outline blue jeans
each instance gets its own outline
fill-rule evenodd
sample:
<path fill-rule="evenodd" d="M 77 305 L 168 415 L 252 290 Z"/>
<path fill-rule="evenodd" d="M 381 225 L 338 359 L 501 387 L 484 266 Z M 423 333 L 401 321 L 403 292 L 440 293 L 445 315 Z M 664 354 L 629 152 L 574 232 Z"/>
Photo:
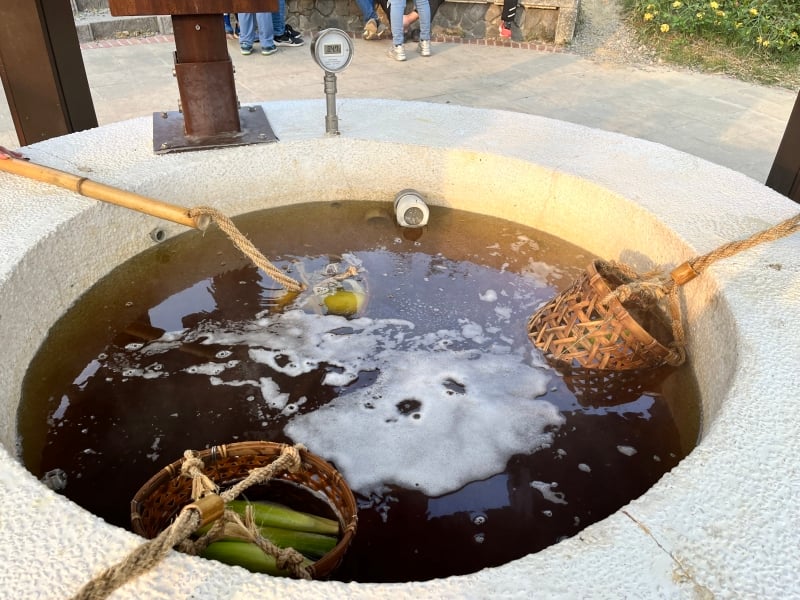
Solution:
<path fill-rule="evenodd" d="M 390 7 L 390 21 L 392 33 L 393 45 L 400 45 L 404 43 L 403 16 L 406 6 L 406 0 L 392 0 Z M 419 15 L 420 33 L 419 39 L 422 41 L 430 41 L 431 37 L 431 14 L 429 0 L 416 0 L 415 5 Z"/>
<path fill-rule="evenodd" d="M 274 46 L 274 33 L 272 17 L 272 13 L 238 13 L 238 18 L 240 26 L 240 36 L 239 40 L 241 46 L 252 46 L 255 39 L 256 22 L 258 25 L 259 35 L 259 39 L 262 49 L 267 47 Z"/>
<path fill-rule="evenodd" d="M 274 35 L 279 36 L 285 34 L 285 22 L 286 0 L 279 0 L 279 7 L 277 12 L 271 13 L 272 17 Z"/>
<path fill-rule="evenodd" d="M 378 21 L 378 17 L 375 8 L 375 4 L 374 0 L 356 0 L 356 2 L 363 15 L 364 23 L 372 19 Z"/>

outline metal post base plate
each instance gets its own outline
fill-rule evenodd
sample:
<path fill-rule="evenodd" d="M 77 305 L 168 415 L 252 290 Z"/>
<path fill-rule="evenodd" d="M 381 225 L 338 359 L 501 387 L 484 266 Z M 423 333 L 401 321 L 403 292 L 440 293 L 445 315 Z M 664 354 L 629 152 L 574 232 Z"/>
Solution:
<path fill-rule="evenodd" d="M 239 117 L 242 131 L 234 132 L 223 132 L 207 136 L 186 136 L 184 128 L 184 118 L 182 113 L 178 111 L 160 112 L 153 113 L 153 149 L 156 154 L 208 149 L 262 143 L 269 143 L 278 141 L 261 106 L 247 106 L 239 108 Z"/>

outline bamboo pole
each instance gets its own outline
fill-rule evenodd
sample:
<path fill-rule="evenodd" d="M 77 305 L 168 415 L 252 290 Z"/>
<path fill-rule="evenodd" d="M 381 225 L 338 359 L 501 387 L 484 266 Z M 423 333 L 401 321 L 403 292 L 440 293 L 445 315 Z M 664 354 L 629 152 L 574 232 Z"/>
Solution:
<path fill-rule="evenodd" d="M 187 208 L 143 196 L 68 173 L 14 157 L 19 155 L 0 148 L 0 170 L 66 189 L 86 197 L 106 202 L 190 227 L 205 230 L 210 223 L 210 218 L 205 216 L 198 217 L 196 220 L 191 217 Z"/>

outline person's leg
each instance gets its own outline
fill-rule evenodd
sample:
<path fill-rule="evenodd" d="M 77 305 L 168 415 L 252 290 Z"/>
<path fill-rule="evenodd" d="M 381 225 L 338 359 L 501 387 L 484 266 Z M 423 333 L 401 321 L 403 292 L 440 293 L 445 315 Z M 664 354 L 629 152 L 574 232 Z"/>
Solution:
<path fill-rule="evenodd" d="M 274 37 L 279 37 L 284 34 L 285 26 L 285 22 L 286 0 L 279 0 L 278 2 L 279 6 L 277 11 L 269 14 L 272 14 L 273 31 Z"/>
<path fill-rule="evenodd" d="M 417 10 L 419 14 L 420 30 L 420 41 L 430 41 L 431 37 L 431 12 L 429 0 L 416 0 L 417 6 Z"/>
<path fill-rule="evenodd" d="M 500 35 L 505 38 L 511 38 L 511 33 L 510 25 L 514 22 L 516 14 L 517 0 L 504 0 L 503 6 L 501 12 L 501 16 L 499 28 Z"/>
<path fill-rule="evenodd" d="M 365 23 L 372 20 L 378 21 L 378 17 L 374 6 L 374 0 L 356 0 L 356 3 L 362 13 Z"/>
<path fill-rule="evenodd" d="M 386 32 L 386 27 L 380 20 L 375 9 L 374 0 L 356 0 L 360 10 L 364 16 L 365 23 L 362 38 L 366 40 L 370 40 L 381 39 Z M 385 6 L 386 0 L 383 0 Z"/>
<path fill-rule="evenodd" d="M 390 11 L 389 7 L 388 0 L 377 0 L 378 4 L 387 18 L 390 18 Z M 376 19 L 377 17 L 377 12 L 376 14 Z"/>
<path fill-rule="evenodd" d="M 389 51 L 389 57 L 399 61 L 406 61 L 406 56 L 404 46 L 403 13 L 404 13 L 406 4 L 405 0 L 391 0 L 390 11 L 390 22 L 392 37 L 392 45 Z"/>
<path fill-rule="evenodd" d="M 268 55 L 277 52 L 277 49 L 274 42 L 274 34 L 272 17 L 271 13 L 261 12 L 263 13 L 256 13 L 256 18 L 259 30 L 259 37 L 262 55 Z"/>
<path fill-rule="evenodd" d="M 408 13 L 404 14 L 403 19 L 403 25 L 404 31 L 408 32 L 411 25 L 418 21 L 419 17 L 419 13 L 417 11 L 415 7 Z"/>
<path fill-rule="evenodd" d="M 431 47 L 430 43 L 431 37 L 431 12 L 429 0 L 416 0 L 419 15 L 420 29 L 418 50 L 424 58 L 431 55 Z"/>
<path fill-rule="evenodd" d="M 279 11 L 271 13 L 272 17 L 274 38 L 274 44 L 278 46 L 299 47 L 304 45 L 304 41 L 301 35 L 292 28 L 285 20 L 286 0 L 279 0 Z"/>
<path fill-rule="evenodd" d="M 239 41 L 242 54 L 249 55 L 252 51 L 253 42 L 255 38 L 255 19 L 253 13 L 238 13 L 237 17 L 239 22 L 240 32 L 240 36 Z"/>
<path fill-rule="evenodd" d="M 412 25 L 419 20 L 419 14 L 416 7 L 416 5 L 408 14 L 404 15 L 404 28 L 407 32 Z M 438 10 L 444 1 L 445 0 L 429 0 L 431 19 L 431 24 Z"/>
<path fill-rule="evenodd" d="M 392 35 L 393 45 L 398 46 L 404 44 L 403 17 L 405 6 L 405 0 L 393 0 L 390 6 L 390 22 Z"/>

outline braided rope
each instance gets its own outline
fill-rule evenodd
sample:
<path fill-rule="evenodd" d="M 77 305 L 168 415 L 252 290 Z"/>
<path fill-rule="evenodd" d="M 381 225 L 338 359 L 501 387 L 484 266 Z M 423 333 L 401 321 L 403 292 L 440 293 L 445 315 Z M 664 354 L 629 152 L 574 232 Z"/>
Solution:
<path fill-rule="evenodd" d="M 210 217 L 229 238 L 238 249 L 249 258 L 252 262 L 289 291 L 298 293 L 304 290 L 305 286 L 287 275 L 272 263 L 245 237 L 228 217 L 216 209 L 205 206 L 200 206 L 189 209 L 188 213 L 189 217 L 196 220 L 202 217 Z"/>
<path fill-rule="evenodd" d="M 281 455 L 268 465 L 251 470 L 246 478 L 221 494 L 221 496 L 226 503 L 234 499 L 251 486 L 265 482 L 277 473 L 282 471 L 295 472 L 301 468 L 302 462 L 300 455 L 300 450 L 305 450 L 305 448 L 301 443 L 293 446 L 285 446 L 282 448 Z"/>
<path fill-rule="evenodd" d="M 800 215 L 795 215 L 766 230 L 758 233 L 744 240 L 727 243 L 713 251 L 690 260 L 689 263 L 695 271 L 699 274 L 709 267 L 710 265 L 718 260 L 729 257 L 762 243 L 776 240 L 800 230 Z"/>
<path fill-rule="evenodd" d="M 174 522 L 154 539 L 146 541 L 119 563 L 105 570 L 88 583 L 74 596 L 72 600 L 101 600 L 106 598 L 114 591 L 129 581 L 156 566 L 169 552 L 172 548 L 190 536 L 200 524 L 200 512 L 192 507 L 185 507 Z"/>

